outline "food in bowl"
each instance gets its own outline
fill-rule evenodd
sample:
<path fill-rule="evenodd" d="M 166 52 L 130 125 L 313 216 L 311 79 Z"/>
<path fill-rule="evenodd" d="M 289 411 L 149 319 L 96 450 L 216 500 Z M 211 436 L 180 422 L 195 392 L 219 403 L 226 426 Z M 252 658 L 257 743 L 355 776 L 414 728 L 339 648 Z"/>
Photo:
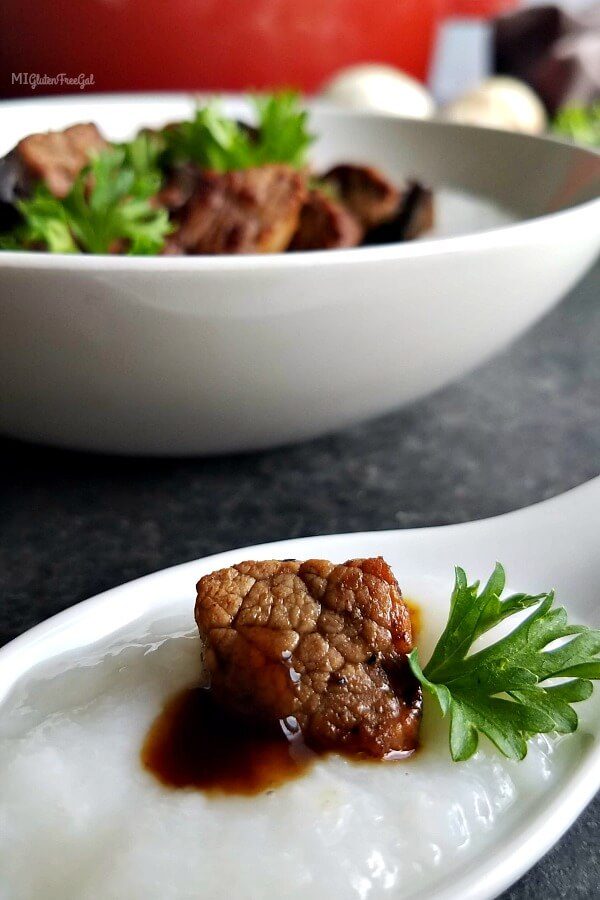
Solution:
<path fill-rule="evenodd" d="M 0 248 L 73 253 L 148 255 L 198 255 L 261 253 L 352 247 L 365 243 L 386 243 L 413 239 L 433 227 L 432 193 L 416 181 L 397 186 L 374 166 L 343 163 L 318 174 L 309 167 L 307 153 L 313 139 L 307 128 L 307 115 L 292 92 L 257 99 L 255 125 L 226 117 L 214 103 L 197 109 L 193 120 L 173 122 L 161 129 L 142 129 L 132 141 L 116 144 L 104 137 L 94 123 L 81 123 L 59 131 L 26 135 L 0 163 Z"/>
<path fill-rule="evenodd" d="M 590 151 L 540 138 L 426 121 L 342 112 L 315 104 L 310 107 L 310 124 L 318 137 L 310 152 L 316 171 L 327 171 L 350 156 L 373 165 L 400 185 L 407 173 L 435 190 L 435 227 L 426 239 L 329 251 L 175 256 L 29 252 L 0 252 L 0 378 L 5 387 L 0 404 L 0 430 L 21 439 L 102 452 L 141 455 L 202 455 L 263 449 L 312 438 L 397 409 L 446 385 L 488 359 L 534 323 L 571 288 L 597 253 L 600 227 L 596 181 L 600 160 Z M 142 125 L 161 129 L 167 121 L 189 120 L 196 106 L 190 97 L 86 98 L 7 102 L 3 108 L 2 155 L 29 132 L 63 128 L 88 119 L 116 140 L 127 141 Z M 251 118 L 247 104 L 228 97 L 222 104 L 233 121 Z"/>
<path fill-rule="evenodd" d="M 527 734 L 528 756 L 519 764 L 485 740 L 460 766 L 450 760 L 443 720 L 426 706 L 417 751 L 384 759 L 313 747 L 304 755 L 301 741 L 272 718 L 254 735 L 257 719 L 253 678 L 244 682 L 246 704 L 226 708 L 231 687 L 214 693 L 211 717 L 205 718 L 211 662 L 206 642 L 189 628 L 190 596 L 176 600 L 170 595 L 162 618 L 148 612 L 116 633 L 84 642 L 75 656 L 54 658 L 29 674 L 3 704 L 0 719 L 0 818 L 7 826 L 0 835 L 3 880 L 11 900 L 43 895 L 51 900 L 138 897 L 301 897 L 334 898 L 426 895 L 429 888 L 505 838 L 526 810 L 543 804 L 585 742 L 586 732 L 568 740 L 555 734 Z M 328 643 L 342 642 L 345 661 L 354 647 L 363 654 L 380 639 L 378 610 L 383 613 L 384 632 L 391 624 L 390 609 L 405 619 L 404 602 L 378 558 L 339 566 L 322 561 L 271 561 L 239 563 L 202 578 L 197 590 L 201 629 L 209 606 L 211 626 L 222 609 L 223 641 L 236 643 L 238 631 L 253 639 L 239 644 L 235 655 L 245 664 L 254 647 L 274 647 L 272 638 L 300 628 L 299 610 L 324 612 Z M 426 635 L 440 640 L 425 670 L 430 685 L 442 685 L 442 663 L 454 702 L 460 702 L 461 684 L 448 676 L 450 665 L 474 670 L 514 677 L 517 670 L 491 661 L 528 656 L 541 677 L 546 642 L 569 629 L 549 595 L 502 598 L 503 572 L 498 568 L 484 589 L 469 585 L 459 569 L 446 629 L 447 602 L 426 577 L 418 605 L 421 615 L 415 641 L 428 654 Z M 469 655 L 470 638 L 529 605 L 535 612 L 489 648 Z M 584 666 L 592 678 L 594 630 L 570 630 L 570 665 Z M 345 640 L 350 630 L 329 627 L 336 615 L 364 628 L 370 645 Z M 583 677 L 570 678 L 571 701 L 547 691 L 546 710 L 570 708 Z M 279 744 L 292 758 L 285 771 L 280 765 L 268 727 L 279 729 Z M 301 659 L 277 661 L 292 687 Z M 258 618 L 251 626 L 235 620 L 254 609 Z M 227 743 L 216 744 L 207 725 L 219 728 Z M 285 590 L 292 575 L 308 589 Z M 548 654 L 549 660 L 567 664 L 566 650 L 561 657 Z M 294 618 L 288 630 L 282 607 Z M 199 774 L 199 761 L 214 767 Z M 418 671 L 414 648 L 408 661 Z M 206 745 L 222 750 L 207 757 Z M 343 667 L 371 665 L 344 661 Z M 535 635 L 535 642 L 522 641 L 525 634 Z"/>

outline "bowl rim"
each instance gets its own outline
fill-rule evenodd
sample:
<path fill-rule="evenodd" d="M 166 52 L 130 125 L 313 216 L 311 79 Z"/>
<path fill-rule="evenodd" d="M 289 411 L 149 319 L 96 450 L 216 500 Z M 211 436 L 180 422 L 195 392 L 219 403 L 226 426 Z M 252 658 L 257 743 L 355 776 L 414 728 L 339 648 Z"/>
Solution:
<path fill-rule="evenodd" d="M 483 251 L 487 249 L 513 244 L 535 229 L 569 228 L 570 219 L 590 216 L 590 221 L 600 221 L 600 186 L 597 196 L 556 211 L 489 228 L 484 231 L 417 241 L 336 249 L 327 249 L 266 254 L 163 256 L 122 256 L 106 254 L 67 254 L 42 251 L 0 251 L 0 268 L 97 272 L 117 271 L 136 272 L 246 272 L 257 269 L 278 272 L 298 268 L 381 263 L 458 253 Z M 129 103 L 166 104 L 204 100 L 216 96 L 232 103 L 246 103 L 249 95 L 222 91 L 204 92 L 154 92 L 79 94 L 0 100 L 0 110 L 13 108 L 58 105 L 62 106 L 85 107 L 91 103 L 109 106 Z M 490 132 L 516 141 L 561 146 L 597 162 L 600 174 L 600 149 L 579 145 L 558 137 L 532 135 L 435 119 L 414 119 L 367 110 L 345 108 L 314 98 L 306 102 L 307 108 L 338 118 L 377 118 L 460 132 Z"/>

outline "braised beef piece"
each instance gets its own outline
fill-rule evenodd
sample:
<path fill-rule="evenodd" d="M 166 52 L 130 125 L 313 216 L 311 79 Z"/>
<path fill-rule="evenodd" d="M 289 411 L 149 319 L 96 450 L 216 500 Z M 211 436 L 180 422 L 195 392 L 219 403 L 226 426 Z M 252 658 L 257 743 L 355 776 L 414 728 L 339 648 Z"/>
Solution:
<path fill-rule="evenodd" d="M 155 199 L 158 204 L 164 206 L 172 213 L 181 210 L 193 195 L 199 180 L 200 174 L 198 167 L 190 163 L 186 163 L 178 166 L 172 171 Z"/>
<path fill-rule="evenodd" d="M 20 217 L 15 204 L 18 200 L 26 197 L 29 193 L 31 180 L 20 158 L 15 151 L 11 151 L 8 155 L 0 160 L 0 231 L 7 230 L 16 225 Z"/>
<path fill-rule="evenodd" d="M 238 714 L 266 721 L 280 720 L 291 733 L 299 729 L 306 743 L 314 747 L 382 757 L 393 751 L 409 751 L 416 747 L 421 716 L 421 691 L 407 664 L 407 654 L 413 647 L 410 617 L 393 574 L 382 558 L 352 560 L 340 566 L 324 560 L 244 562 L 208 575 L 199 580 L 195 614 L 199 630 L 206 644 L 206 664 L 215 698 Z"/>
<path fill-rule="evenodd" d="M 286 250 L 297 227 L 301 208 L 306 196 L 305 176 L 291 167 L 284 165 L 266 165 L 260 167 L 220 174 L 207 171 L 200 172 L 193 194 L 177 215 L 179 226 L 172 241 L 186 253 L 200 254 L 281 252 Z"/>
<path fill-rule="evenodd" d="M 0 202 L 10 204 L 27 196 L 30 188 L 30 179 L 20 157 L 14 149 L 4 157 L 0 159 Z"/>
<path fill-rule="evenodd" d="M 321 190 L 315 189 L 310 191 L 300 213 L 298 227 L 290 245 L 290 250 L 332 249 L 357 246 L 362 241 L 364 230 L 356 218 L 348 209 Z"/>
<path fill-rule="evenodd" d="M 367 232 L 363 243 L 371 245 L 382 244 L 413 240 L 432 228 L 434 223 L 434 209 L 432 192 L 417 182 L 409 182 L 396 215 L 393 219 L 383 223 Z"/>
<path fill-rule="evenodd" d="M 366 230 L 394 217 L 401 201 L 401 193 L 379 170 L 370 166 L 345 164 L 336 166 L 323 175 L 322 180 L 332 187 L 339 199 L 359 221 Z"/>
<path fill-rule="evenodd" d="M 19 161 L 23 174 L 34 180 L 43 180 L 49 189 L 56 197 L 63 198 L 69 193 L 75 179 L 81 170 L 89 161 L 93 154 L 101 151 L 107 144 L 97 128 L 94 124 L 79 124 L 68 128 L 63 131 L 33 134 L 20 141 L 13 152 Z"/>
<path fill-rule="evenodd" d="M 175 256 L 186 255 L 186 252 L 173 235 L 168 235 L 165 240 L 163 248 L 158 255 L 169 256 Z"/>
<path fill-rule="evenodd" d="M 414 239 L 432 228 L 434 224 L 434 215 L 433 194 L 431 190 L 416 182 L 411 182 L 404 196 L 403 201 L 398 217 L 399 224 L 402 235 L 401 239 L 406 241 Z"/>

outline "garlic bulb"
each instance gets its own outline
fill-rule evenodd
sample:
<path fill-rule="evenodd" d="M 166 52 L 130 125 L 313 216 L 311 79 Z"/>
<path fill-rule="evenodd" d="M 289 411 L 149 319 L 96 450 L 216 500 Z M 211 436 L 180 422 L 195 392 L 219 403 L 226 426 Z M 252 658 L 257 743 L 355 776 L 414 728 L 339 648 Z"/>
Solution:
<path fill-rule="evenodd" d="M 355 109 L 365 109 L 395 115 L 416 118 L 430 118 L 436 109 L 432 96 L 422 84 L 394 67 L 380 64 L 361 64 L 341 70 L 326 84 L 320 95 L 320 99 Z"/>
<path fill-rule="evenodd" d="M 545 131 L 547 124 L 545 108 L 535 92 L 525 83 L 513 78 L 498 76 L 487 79 L 479 86 L 448 105 L 442 112 L 443 119 L 459 123 L 478 125 L 534 134 L 539 134 Z"/>

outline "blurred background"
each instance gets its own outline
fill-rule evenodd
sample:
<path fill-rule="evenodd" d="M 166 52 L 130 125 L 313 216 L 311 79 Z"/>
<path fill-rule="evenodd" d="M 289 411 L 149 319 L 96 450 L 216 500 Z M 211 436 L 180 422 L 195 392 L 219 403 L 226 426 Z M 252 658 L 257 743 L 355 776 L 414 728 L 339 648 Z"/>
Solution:
<path fill-rule="evenodd" d="M 531 95 L 514 93 L 515 84 L 502 81 L 504 105 L 512 106 L 512 120 L 498 106 L 498 99 L 476 93 L 489 75 L 511 76 L 528 85 L 539 98 L 551 121 L 563 107 L 593 109 L 600 96 L 600 3 L 583 0 L 566 0 L 559 4 L 510 0 L 301 0 L 106 0 L 2 0 L 0 7 L 0 96 L 11 97 L 87 91 L 226 90 L 256 89 L 284 85 L 312 93 L 325 90 L 329 99 L 354 105 L 371 105 L 404 115 L 430 115 L 437 111 L 457 120 L 535 131 L 545 128 L 544 116 L 531 110 Z M 350 83 L 330 83 L 341 70 L 363 63 L 384 64 L 426 86 L 433 99 L 425 98 L 408 79 L 390 86 L 389 70 L 351 72 Z M 577 122 L 564 125 L 573 130 Z"/>

